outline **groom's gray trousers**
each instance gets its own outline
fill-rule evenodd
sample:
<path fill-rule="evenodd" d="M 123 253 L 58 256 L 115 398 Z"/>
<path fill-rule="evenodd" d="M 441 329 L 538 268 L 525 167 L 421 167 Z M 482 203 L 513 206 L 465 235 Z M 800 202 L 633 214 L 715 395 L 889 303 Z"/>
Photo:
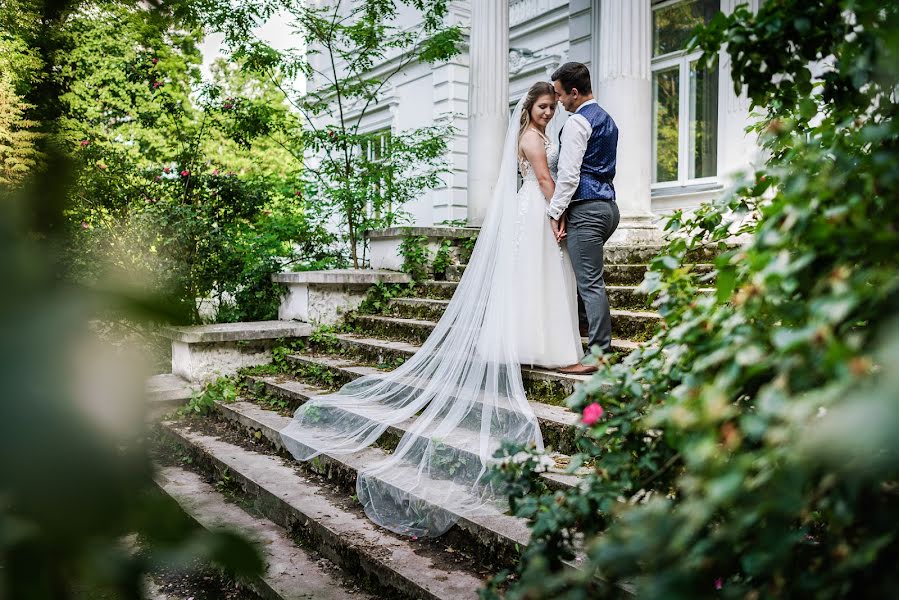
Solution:
<path fill-rule="evenodd" d="M 588 328 L 588 349 L 596 345 L 604 352 L 609 352 L 611 348 L 611 321 L 610 308 L 604 282 L 604 246 L 618 226 L 620 215 L 615 200 L 591 199 L 572 202 L 567 210 L 567 246 L 576 279 L 578 292 L 584 306 Z"/>

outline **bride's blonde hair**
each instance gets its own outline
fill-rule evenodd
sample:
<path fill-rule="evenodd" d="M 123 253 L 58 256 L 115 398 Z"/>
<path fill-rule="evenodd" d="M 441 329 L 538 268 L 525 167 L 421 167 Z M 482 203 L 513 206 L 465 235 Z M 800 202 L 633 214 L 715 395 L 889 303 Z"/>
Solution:
<path fill-rule="evenodd" d="M 551 83 L 547 82 L 537 82 L 531 86 L 527 93 L 524 101 L 522 105 L 522 110 L 520 120 L 520 127 L 518 137 L 519 141 L 529 125 L 531 121 L 530 113 L 537 99 L 548 94 L 555 99 L 555 89 Z"/>

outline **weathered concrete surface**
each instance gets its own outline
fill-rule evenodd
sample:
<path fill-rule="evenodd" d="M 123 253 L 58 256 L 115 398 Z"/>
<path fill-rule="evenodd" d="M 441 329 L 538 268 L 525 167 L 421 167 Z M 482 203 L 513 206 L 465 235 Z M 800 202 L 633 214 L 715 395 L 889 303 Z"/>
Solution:
<path fill-rule="evenodd" d="M 402 238 L 410 236 L 418 236 L 433 237 L 443 239 L 464 239 L 477 237 L 480 228 L 441 226 L 432 226 L 430 227 L 394 227 L 369 231 L 364 235 L 370 240 L 398 237 Z"/>
<path fill-rule="evenodd" d="M 485 508 L 483 514 L 461 516 L 455 527 L 459 528 L 469 536 L 469 543 L 480 546 L 482 551 L 501 552 L 508 556 L 517 556 L 516 546 L 526 545 L 531 537 L 525 520 Z M 283 449 L 279 431 L 290 422 L 291 418 L 261 408 L 249 402 L 235 402 L 226 404 L 218 403 L 215 408 L 226 418 L 252 432 L 258 431 L 276 448 Z M 371 447 L 353 454 L 329 455 L 320 455 L 318 459 L 325 464 L 328 472 L 340 471 L 345 481 L 354 482 L 359 470 L 384 458 L 383 451 Z M 447 487 L 459 487 L 459 494 L 465 494 L 464 489 L 447 480 L 442 482 Z M 417 466 L 409 465 L 407 469 L 417 469 Z M 403 465 L 397 465 L 395 469 L 403 469 Z M 405 431 L 400 428 L 400 435 Z M 427 498 L 420 498 L 426 502 Z M 436 485 L 439 480 L 434 480 Z"/>
<path fill-rule="evenodd" d="M 172 341 L 172 373 L 194 383 L 204 383 L 219 377 L 232 375 L 242 368 L 266 364 L 271 361 L 271 349 L 278 343 L 275 339 L 269 340 L 202 343 L 188 343 Z"/>
<path fill-rule="evenodd" d="M 545 443 L 560 452 L 569 453 L 574 451 L 576 428 L 579 416 L 567 408 L 536 401 L 529 396 L 529 404 L 539 422 Z M 312 366 L 317 370 L 328 369 L 341 384 L 363 376 L 377 376 L 385 374 L 376 368 L 359 364 L 351 360 L 322 356 L 291 355 L 286 358 L 297 367 Z M 343 343 L 357 343 L 369 346 L 377 346 L 383 349 L 390 346 L 402 346 L 404 342 L 394 342 L 341 334 L 337 338 Z M 549 372 L 558 377 L 575 378 L 580 382 L 588 380 L 587 376 L 570 376 Z M 402 350 L 409 352 L 407 348 Z"/>
<path fill-rule="evenodd" d="M 404 259 L 400 252 L 400 247 L 404 238 L 413 236 L 426 238 L 424 245 L 432 261 L 443 240 L 459 240 L 477 237 L 479 229 L 473 228 L 443 227 L 399 227 L 370 231 L 366 235 L 369 240 L 369 260 L 372 269 L 386 269 L 399 271 L 403 268 Z"/>
<path fill-rule="evenodd" d="M 352 598 L 366 599 L 373 597 L 352 587 L 348 589 L 334 573 L 337 567 L 325 559 L 316 559 L 293 542 L 285 529 L 267 520 L 251 516 L 234 504 L 227 502 L 214 488 L 203 481 L 199 475 L 176 467 L 166 467 L 159 470 L 156 475 L 157 484 L 163 491 L 176 500 L 184 511 L 207 530 L 229 530 L 238 532 L 254 543 L 260 551 L 266 564 L 265 573 L 255 580 L 248 582 L 255 592 L 266 598 L 274 600 L 345 600 Z"/>
<path fill-rule="evenodd" d="M 197 387 L 188 380 L 172 373 L 155 375 L 145 380 L 145 396 L 148 402 L 154 405 L 175 406 L 182 404 L 191 398 Z"/>
<path fill-rule="evenodd" d="M 299 404 L 304 403 L 314 396 L 326 394 L 326 391 L 295 380 L 288 380 L 275 376 L 250 378 L 264 385 L 267 393 L 290 399 Z M 453 432 L 453 436 L 443 437 L 441 440 L 445 446 L 460 454 L 465 453 L 474 458 L 474 449 L 478 447 L 479 441 L 475 430 L 459 429 Z M 551 489 L 564 489 L 576 485 L 578 481 L 576 476 L 564 473 L 564 467 L 560 466 L 540 475 Z M 387 433 L 399 438 L 405 436 L 412 428 L 416 417 L 412 417 L 406 421 L 395 424 L 387 424 Z M 565 409 L 558 407 L 550 407 L 556 409 L 556 414 L 549 417 L 560 420 L 560 425 L 573 426 L 574 415 Z M 556 452 L 548 455 L 555 460 L 557 465 L 567 465 L 569 456 Z M 377 417 L 359 414 L 357 416 L 364 419 L 372 419 Z"/>
<path fill-rule="evenodd" d="M 272 280 L 276 283 L 295 284 L 299 283 L 316 284 L 345 285 L 361 284 L 368 285 L 380 282 L 385 283 L 410 283 L 411 279 L 408 274 L 394 271 L 365 269 L 334 269 L 332 270 L 310 271 L 278 273 L 272 276 Z"/>
<path fill-rule="evenodd" d="M 307 323 L 298 322 L 289 320 L 274 320 L 253 322 L 225 323 L 191 326 L 172 326 L 163 328 L 160 334 L 171 340 L 190 344 L 197 343 L 249 341 L 309 336 L 313 328 Z"/>
<path fill-rule="evenodd" d="M 162 430 L 171 439 L 196 455 L 198 461 L 205 461 L 218 470 L 227 469 L 230 476 L 252 500 L 255 508 L 277 524 L 286 528 L 301 527 L 304 535 L 321 553 L 344 568 L 373 578 L 383 587 L 395 590 L 397 595 L 417 598 L 455 600 L 476 598 L 483 581 L 474 574 L 448 565 L 437 564 L 433 558 L 419 554 L 409 540 L 395 536 L 377 527 L 368 519 L 340 506 L 329 499 L 330 492 L 317 483 L 298 474 L 294 466 L 277 457 L 256 453 L 207 435 L 179 429 L 172 423 L 163 423 Z"/>
<path fill-rule="evenodd" d="M 365 298 L 370 287 L 378 282 L 397 284 L 409 283 L 412 279 L 406 274 L 397 272 L 361 269 L 357 270 L 338 270 L 314 271 L 274 274 L 273 281 L 284 285 L 285 289 L 279 308 L 279 319 L 285 320 L 294 319 L 318 325 L 333 325 L 345 314 L 356 309 Z"/>

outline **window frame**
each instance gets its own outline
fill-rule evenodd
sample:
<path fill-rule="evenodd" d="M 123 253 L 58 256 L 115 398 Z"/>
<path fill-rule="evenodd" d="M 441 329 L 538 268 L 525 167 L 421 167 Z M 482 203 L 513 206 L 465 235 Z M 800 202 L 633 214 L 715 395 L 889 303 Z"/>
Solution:
<path fill-rule="evenodd" d="M 678 67 L 678 172 L 676 181 L 653 182 L 657 168 L 657 139 L 655 133 L 656 121 L 655 88 L 652 89 L 652 121 L 651 129 L 653 133 L 651 144 L 652 164 L 651 191 L 698 186 L 717 183 L 719 178 L 718 165 L 721 129 L 720 101 L 715 107 L 717 113 L 716 150 L 716 170 L 715 175 L 689 179 L 690 162 L 695 158 L 690 155 L 690 106 L 689 87 L 690 65 L 702 56 L 702 51 L 698 50 L 689 53 L 685 50 L 678 50 L 655 57 L 651 56 L 650 67 L 650 82 L 654 86 L 655 73 Z M 684 2 L 686 0 L 666 0 L 652 4 L 652 12 Z M 718 89 L 720 95 L 721 85 L 720 65 L 716 64 L 714 68 L 718 70 Z M 653 31 L 650 40 L 650 55 L 653 51 L 652 43 Z"/>

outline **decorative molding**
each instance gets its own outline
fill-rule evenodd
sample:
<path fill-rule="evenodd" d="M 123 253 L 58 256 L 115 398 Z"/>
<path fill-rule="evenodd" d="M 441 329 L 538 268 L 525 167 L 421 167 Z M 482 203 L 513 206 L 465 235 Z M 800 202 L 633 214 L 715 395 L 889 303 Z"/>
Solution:
<path fill-rule="evenodd" d="M 568 4 L 568 0 L 509 0 L 509 21 L 510 27 L 514 27 L 527 21 L 540 17 L 548 12 L 564 6 Z M 485 0 L 475 0 L 475 3 L 479 1 L 483 2 Z"/>
<path fill-rule="evenodd" d="M 651 12 L 650 0 L 601 0 L 599 22 L 599 51 L 597 71 L 597 77 L 600 81 L 626 78 L 650 80 Z"/>

